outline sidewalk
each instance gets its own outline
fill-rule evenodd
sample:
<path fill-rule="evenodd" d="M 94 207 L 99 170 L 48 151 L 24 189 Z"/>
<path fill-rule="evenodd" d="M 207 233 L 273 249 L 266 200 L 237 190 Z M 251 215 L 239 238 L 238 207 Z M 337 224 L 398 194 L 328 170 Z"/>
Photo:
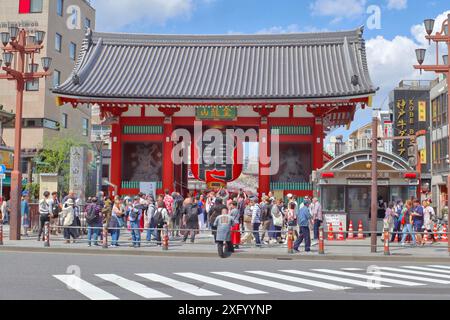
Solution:
<path fill-rule="evenodd" d="M 445 262 L 450 263 L 450 257 L 448 253 L 447 243 L 438 243 L 422 247 L 400 246 L 396 243 L 391 245 L 390 250 L 391 256 L 384 256 L 383 243 L 379 238 L 377 253 L 370 253 L 370 238 L 365 240 L 325 241 L 325 255 L 318 255 L 318 244 L 314 240 L 311 253 L 304 253 L 304 246 L 300 247 L 300 253 L 288 254 L 286 244 L 280 245 L 263 245 L 262 249 L 250 245 L 242 246 L 233 254 L 231 258 L 264 259 L 291 259 L 314 260 L 333 260 L 386 261 Z M 85 237 L 73 243 L 66 244 L 60 235 L 50 237 L 50 247 L 44 247 L 43 241 L 37 241 L 37 234 L 30 237 L 25 237 L 20 241 L 9 241 L 8 236 L 8 226 L 4 226 L 3 246 L 0 246 L 0 251 L 34 252 L 85 254 L 101 254 L 124 255 L 194 257 L 213 257 L 218 258 L 217 249 L 210 234 L 197 235 L 195 244 L 188 243 L 181 243 L 179 239 L 169 241 L 169 250 L 165 251 L 153 241 L 149 242 L 145 241 L 145 231 L 142 235 L 142 243 L 140 248 L 130 247 L 129 234 L 125 233 L 121 235 L 120 247 L 110 247 L 103 249 L 100 241 L 98 246 L 88 247 Z M 107 243 L 110 244 L 110 236 Z"/>

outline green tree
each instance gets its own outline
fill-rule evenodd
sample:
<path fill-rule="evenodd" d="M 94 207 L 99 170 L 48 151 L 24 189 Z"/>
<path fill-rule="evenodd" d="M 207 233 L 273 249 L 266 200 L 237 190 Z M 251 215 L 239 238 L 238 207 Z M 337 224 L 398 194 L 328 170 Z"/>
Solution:
<path fill-rule="evenodd" d="M 81 146 L 84 144 L 70 137 L 65 139 L 57 138 L 49 140 L 44 147 L 37 155 L 35 159 L 37 173 L 57 173 L 60 178 L 60 188 L 59 192 L 68 192 L 70 176 L 70 148 L 76 146 Z"/>

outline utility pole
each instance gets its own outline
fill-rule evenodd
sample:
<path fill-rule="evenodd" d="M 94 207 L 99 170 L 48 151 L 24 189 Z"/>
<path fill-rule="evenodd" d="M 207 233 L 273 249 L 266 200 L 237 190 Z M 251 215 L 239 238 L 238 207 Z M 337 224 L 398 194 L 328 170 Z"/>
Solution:
<path fill-rule="evenodd" d="M 379 109 L 373 109 L 372 122 L 372 152 L 371 175 L 372 179 L 371 192 L 371 219 L 370 223 L 371 237 L 371 252 L 376 254 L 377 250 L 377 220 L 378 206 L 377 202 L 378 194 L 377 168 L 378 149 L 378 113 Z"/>

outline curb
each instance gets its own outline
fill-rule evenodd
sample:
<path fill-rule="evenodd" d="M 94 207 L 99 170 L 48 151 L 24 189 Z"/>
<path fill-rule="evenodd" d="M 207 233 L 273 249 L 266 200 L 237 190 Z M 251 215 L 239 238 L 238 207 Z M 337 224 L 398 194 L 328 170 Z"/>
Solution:
<path fill-rule="evenodd" d="M 262 254 L 244 253 L 236 253 L 231 256 L 232 259 L 243 259 L 288 260 L 313 261 L 372 261 L 393 262 L 402 261 L 406 262 L 443 263 L 450 263 L 450 257 L 433 257 L 397 256 L 393 255 L 389 256 L 363 256 L 341 255 L 311 255 L 291 254 L 293 255 Z M 145 251 L 117 250 L 111 251 L 103 249 L 80 249 L 74 248 L 70 249 L 62 248 L 46 248 L 1 246 L 0 252 L 15 252 L 38 253 L 73 254 L 102 255 L 140 256 L 145 257 L 188 257 L 211 258 L 219 258 L 216 252 L 185 252 L 167 251 L 162 252 L 152 251 Z"/>

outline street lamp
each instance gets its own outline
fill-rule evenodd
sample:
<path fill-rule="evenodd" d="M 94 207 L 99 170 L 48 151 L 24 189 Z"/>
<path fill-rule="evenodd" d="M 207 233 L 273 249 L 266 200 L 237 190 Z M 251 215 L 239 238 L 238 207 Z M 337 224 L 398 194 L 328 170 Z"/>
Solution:
<path fill-rule="evenodd" d="M 38 72 L 38 65 L 34 63 L 35 55 L 39 53 L 43 47 L 44 32 L 37 31 L 35 37 L 27 36 L 26 30 L 11 26 L 7 32 L 1 32 L 0 36 L 2 45 L 0 49 L 4 51 L 2 57 L 4 62 L 4 66 L 0 66 L 5 73 L 0 73 L 0 79 L 15 81 L 16 85 L 16 107 L 14 149 L 14 165 L 11 174 L 11 202 L 10 206 L 11 210 L 10 219 L 10 240 L 20 240 L 21 201 L 22 185 L 21 162 L 21 133 L 22 125 L 23 95 L 25 83 L 52 75 L 48 71 L 51 64 L 51 58 L 46 58 L 42 61 L 44 72 Z M 30 62 L 27 69 L 26 66 L 27 62 Z M 13 68 L 13 59 L 15 62 Z"/>
<path fill-rule="evenodd" d="M 447 18 L 442 24 L 439 32 L 436 32 L 433 36 L 434 20 L 432 23 L 430 19 L 425 20 L 424 23 L 427 34 L 425 37 L 431 44 L 431 40 L 436 43 L 436 65 L 423 65 L 425 54 L 422 55 L 422 52 L 416 51 L 417 60 L 419 64 L 414 66 L 415 69 L 427 71 L 431 71 L 435 72 L 439 74 L 443 74 L 447 75 L 448 99 L 447 113 L 448 129 L 450 134 L 450 65 L 448 63 L 448 53 L 442 57 L 444 64 L 442 65 L 439 64 L 439 44 L 444 42 L 447 46 L 448 52 L 450 52 L 450 37 L 448 28 L 450 23 L 450 14 L 448 14 Z M 450 209 L 450 171 L 447 176 L 447 183 L 448 203 L 447 205 Z M 448 138 L 448 150 L 450 150 L 450 138 Z M 448 243 L 448 252 L 450 255 L 450 240 Z M 448 137 L 450 137 L 449 133 Z M 450 168 L 448 168 L 449 172 Z M 449 230 L 450 233 L 450 227 Z"/>

